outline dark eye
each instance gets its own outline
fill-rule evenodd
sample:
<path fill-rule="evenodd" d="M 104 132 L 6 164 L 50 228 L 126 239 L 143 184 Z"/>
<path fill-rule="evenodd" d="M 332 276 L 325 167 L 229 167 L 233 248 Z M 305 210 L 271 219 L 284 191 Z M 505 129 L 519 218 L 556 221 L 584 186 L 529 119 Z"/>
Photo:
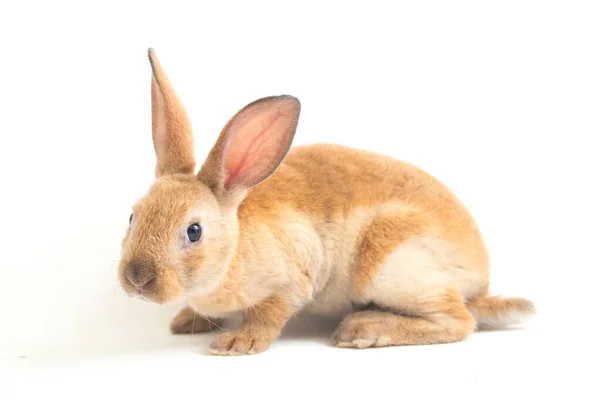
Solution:
<path fill-rule="evenodd" d="M 129 218 L 129 224 L 131 225 L 133 217 L 133 213 L 132 213 Z"/>
<path fill-rule="evenodd" d="M 200 239 L 202 231 L 202 230 L 199 224 L 195 223 L 194 223 L 187 228 L 187 236 L 189 241 L 192 242 L 196 242 Z"/>

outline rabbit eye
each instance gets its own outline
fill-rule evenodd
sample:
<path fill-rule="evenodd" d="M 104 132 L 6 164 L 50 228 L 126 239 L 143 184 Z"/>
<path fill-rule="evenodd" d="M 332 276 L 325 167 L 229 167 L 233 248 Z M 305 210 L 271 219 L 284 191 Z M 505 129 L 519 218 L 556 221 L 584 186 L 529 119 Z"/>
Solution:
<path fill-rule="evenodd" d="M 194 223 L 187 228 L 187 237 L 190 243 L 191 242 L 196 242 L 200 239 L 202 231 L 202 230 L 199 224 L 195 223 Z"/>
<path fill-rule="evenodd" d="M 133 213 L 132 213 L 129 218 L 129 224 L 131 225 L 133 217 Z"/>

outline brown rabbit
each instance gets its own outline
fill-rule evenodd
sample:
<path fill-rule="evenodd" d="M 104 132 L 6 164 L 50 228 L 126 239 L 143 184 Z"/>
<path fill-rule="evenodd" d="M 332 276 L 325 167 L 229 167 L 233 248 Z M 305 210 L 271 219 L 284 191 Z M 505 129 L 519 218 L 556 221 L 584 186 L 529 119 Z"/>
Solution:
<path fill-rule="evenodd" d="M 500 326 L 523 321 L 535 313 L 534 305 L 527 299 L 488 297 L 489 262 L 479 229 L 467 210 L 446 186 L 418 168 L 386 156 L 329 144 L 302 146 L 290 150 L 300 114 L 300 102 L 292 96 L 265 97 L 244 107 L 227 123 L 198 173 L 194 173 L 193 139 L 187 115 L 153 51 L 148 50 L 152 71 L 152 136 L 157 159 L 155 183 L 133 209 L 128 232 L 124 238 L 119 273 L 121 285 L 128 294 L 161 304 L 184 298 L 188 304 L 170 324 L 173 334 L 206 331 L 226 317 L 241 313 L 244 319 L 237 329 L 220 334 L 210 347 L 210 353 L 222 355 L 254 354 L 265 351 L 279 335 L 286 322 L 301 309 L 320 314 L 344 317 L 334 335 L 335 346 L 356 348 L 447 343 L 463 340 L 480 325 Z"/>

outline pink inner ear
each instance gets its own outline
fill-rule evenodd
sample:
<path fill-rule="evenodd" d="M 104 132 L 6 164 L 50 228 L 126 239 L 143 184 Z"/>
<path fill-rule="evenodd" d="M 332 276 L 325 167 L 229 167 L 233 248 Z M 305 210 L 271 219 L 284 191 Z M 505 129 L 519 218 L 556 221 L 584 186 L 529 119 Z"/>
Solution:
<path fill-rule="evenodd" d="M 298 103 L 294 100 L 284 99 L 277 100 L 267 100 L 249 105 L 234 118 L 228 129 L 228 145 L 225 151 L 225 165 L 226 179 L 224 184 L 225 190 L 239 184 L 248 187 L 255 185 L 270 175 L 281 161 L 288 150 L 295 132 L 298 115 Z"/>

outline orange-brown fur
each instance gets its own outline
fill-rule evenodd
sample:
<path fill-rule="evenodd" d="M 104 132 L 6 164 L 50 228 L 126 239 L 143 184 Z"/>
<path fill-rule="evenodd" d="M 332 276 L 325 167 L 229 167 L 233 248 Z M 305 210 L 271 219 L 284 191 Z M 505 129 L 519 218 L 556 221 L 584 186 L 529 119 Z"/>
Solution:
<path fill-rule="evenodd" d="M 188 332 L 198 315 L 219 321 L 241 311 L 244 316 L 242 326 L 217 338 L 210 349 L 212 353 L 226 355 L 251 354 L 266 350 L 292 315 L 302 309 L 324 314 L 346 316 L 335 333 L 335 343 L 342 348 L 454 342 L 466 338 L 477 326 L 478 317 L 494 316 L 498 323 L 510 311 L 517 317 L 534 312 L 533 304 L 525 299 L 491 300 L 487 295 L 489 272 L 488 255 L 476 223 L 462 204 L 444 184 L 416 167 L 387 156 L 327 143 L 290 148 L 301 108 L 298 101 L 288 96 L 265 98 L 243 107 L 226 125 L 198 174 L 194 175 L 193 143 L 186 115 L 153 52 L 149 53 L 153 70 L 153 139 L 157 155 L 156 182 L 134 208 L 133 222 L 123 242 L 120 277 L 124 290 L 161 304 L 183 297 L 190 305 L 175 318 L 171 329 L 176 333 Z M 203 236 L 196 244 L 186 239 L 186 227 L 194 223 L 201 224 Z M 205 319 L 200 319 L 199 331 L 212 327 Z"/>
<path fill-rule="evenodd" d="M 157 161 L 156 172 L 157 176 L 173 173 L 193 173 L 195 165 L 195 160 L 193 156 L 193 137 L 191 133 L 191 126 L 186 111 L 163 71 L 158 60 L 150 50 L 150 60 L 153 72 L 151 86 L 152 110 L 152 136 L 155 149 L 159 149 L 163 151 L 157 151 Z M 159 131 L 170 133 L 159 139 Z M 165 141 L 171 141 L 173 145 L 165 145 Z"/>
<path fill-rule="evenodd" d="M 426 223 L 420 215 L 415 212 L 409 211 L 405 213 L 399 214 L 377 216 L 372 222 L 363 229 L 363 234 L 357 239 L 360 244 L 357 250 L 354 267 L 352 272 L 354 284 L 359 292 L 371 282 L 372 277 L 383 262 L 386 255 L 393 251 L 397 245 L 406 239 L 421 233 Z"/>
<path fill-rule="evenodd" d="M 500 296 L 494 296 L 490 297 L 484 296 L 480 296 L 469 300 L 467 304 L 468 308 L 477 318 L 480 322 L 480 325 L 484 327 L 495 327 L 504 325 L 507 323 L 502 321 L 511 313 L 515 313 L 527 315 L 533 315 L 536 309 L 530 301 L 522 298 L 504 298 Z"/>
<path fill-rule="evenodd" d="M 235 331 L 221 334 L 210 347 L 211 354 L 222 355 L 229 355 L 250 354 L 259 353 L 265 351 L 269 346 L 279 335 L 282 329 L 292 314 L 292 310 L 286 300 L 278 296 L 271 296 L 256 306 L 246 310 L 243 321 L 239 328 Z"/>
<path fill-rule="evenodd" d="M 463 340 L 476 329 L 476 322 L 471 314 L 457 303 L 449 303 L 457 306 L 450 306 L 451 316 L 443 315 L 426 318 L 404 315 L 393 312 L 378 310 L 359 311 L 349 314 L 341 323 L 334 335 L 334 341 L 337 346 L 353 348 L 380 347 L 394 345 L 415 345 L 447 343 Z"/>

